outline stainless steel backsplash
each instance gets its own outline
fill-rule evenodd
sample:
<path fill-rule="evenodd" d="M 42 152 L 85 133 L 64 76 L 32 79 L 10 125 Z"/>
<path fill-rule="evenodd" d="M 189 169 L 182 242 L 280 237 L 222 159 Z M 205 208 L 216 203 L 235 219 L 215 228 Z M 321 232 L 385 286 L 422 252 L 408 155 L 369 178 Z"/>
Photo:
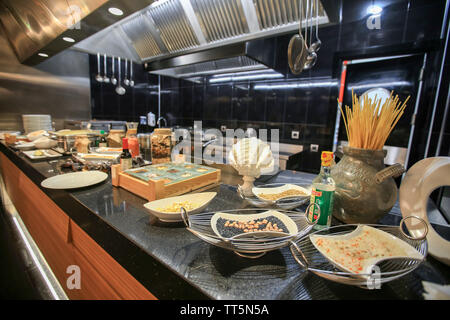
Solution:
<path fill-rule="evenodd" d="M 23 130 L 21 114 L 50 114 L 55 125 L 56 129 L 63 129 L 65 120 L 91 120 L 89 66 L 88 55 L 74 50 L 66 50 L 40 64 L 35 67 L 31 67 L 20 64 L 0 26 L 0 130 Z"/>

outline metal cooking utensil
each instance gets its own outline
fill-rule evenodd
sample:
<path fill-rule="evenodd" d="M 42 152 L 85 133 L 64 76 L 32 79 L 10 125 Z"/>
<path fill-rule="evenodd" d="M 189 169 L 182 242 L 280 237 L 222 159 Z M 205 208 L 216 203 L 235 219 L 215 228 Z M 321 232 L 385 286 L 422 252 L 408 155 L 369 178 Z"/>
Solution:
<path fill-rule="evenodd" d="M 95 78 L 97 82 L 103 82 L 103 78 L 100 74 L 100 55 L 101 54 L 97 53 L 97 71 L 98 71 L 96 76 Z"/>
<path fill-rule="evenodd" d="M 105 83 L 109 83 L 110 81 L 110 80 L 107 76 L 107 57 L 105 53 L 104 56 L 104 60 L 103 58 L 104 66 L 104 73 L 103 82 Z"/>
<path fill-rule="evenodd" d="M 288 48 L 288 62 L 290 69 L 293 74 L 299 74 L 303 69 L 304 64 L 306 60 L 307 54 L 307 50 L 304 38 L 301 31 L 302 29 L 302 15 L 303 17 L 302 3 L 303 2 L 299 1 L 299 33 L 293 36 L 290 40 Z"/>
<path fill-rule="evenodd" d="M 315 35 L 316 41 L 310 46 L 310 50 L 317 52 L 320 50 L 321 45 L 321 41 L 318 34 L 318 28 L 319 10 L 319 5 L 318 0 L 315 0 L 315 9 L 316 17 Z"/>
<path fill-rule="evenodd" d="M 126 86 L 130 85 L 129 84 L 129 80 L 127 79 L 128 73 L 128 59 L 125 59 L 125 72 L 124 81 L 123 81 Z"/>
<path fill-rule="evenodd" d="M 314 48 L 320 49 L 321 42 L 319 38 L 318 37 L 318 0 L 315 1 L 316 13 L 316 25 L 315 29 L 316 33 L 316 40 L 313 44 L 312 42 L 313 28 L 312 22 L 313 10 L 313 5 L 312 1 L 308 1 L 309 11 L 309 15 L 307 19 L 311 21 L 310 28 L 310 33 L 308 49 L 308 55 L 306 61 L 304 65 L 304 69 L 307 70 L 313 67 L 315 64 L 317 60 L 317 56 L 316 49 Z"/>
<path fill-rule="evenodd" d="M 129 86 L 132 87 L 134 86 L 135 82 L 132 80 L 133 76 L 133 63 L 130 59 L 130 77 Z"/>
<path fill-rule="evenodd" d="M 112 60 L 112 70 L 111 83 L 114 85 L 118 84 L 117 83 L 117 79 L 115 77 L 115 58 L 113 55 Z"/>
<path fill-rule="evenodd" d="M 121 59 L 122 58 L 118 57 L 118 79 L 117 86 L 115 90 L 117 94 L 122 95 L 124 95 L 126 92 L 125 88 L 121 86 Z"/>

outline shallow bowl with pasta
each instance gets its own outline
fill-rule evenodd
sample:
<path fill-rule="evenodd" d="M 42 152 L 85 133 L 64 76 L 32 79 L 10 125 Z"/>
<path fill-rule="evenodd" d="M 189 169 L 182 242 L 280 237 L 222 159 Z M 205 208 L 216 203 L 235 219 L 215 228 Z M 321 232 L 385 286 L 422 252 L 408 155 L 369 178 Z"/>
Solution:
<path fill-rule="evenodd" d="M 144 204 L 144 207 L 161 221 L 166 222 L 178 222 L 183 221 L 181 214 L 181 206 L 186 210 L 188 214 L 195 214 L 204 210 L 217 194 L 216 192 L 204 192 L 202 193 L 194 193 L 173 197 L 152 201 Z"/>

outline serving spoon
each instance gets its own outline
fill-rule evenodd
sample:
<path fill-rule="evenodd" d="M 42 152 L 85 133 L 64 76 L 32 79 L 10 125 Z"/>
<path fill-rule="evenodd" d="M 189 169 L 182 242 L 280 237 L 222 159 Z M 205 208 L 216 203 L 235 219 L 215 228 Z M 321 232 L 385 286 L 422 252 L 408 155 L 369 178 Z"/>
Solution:
<path fill-rule="evenodd" d="M 122 95 L 124 95 L 126 91 L 124 87 L 122 87 L 121 82 L 121 59 L 122 58 L 118 57 L 118 79 L 117 86 L 115 90 L 117 94 Z"/>
<path fill-rule="evenodd" d="M 95 78 L 97 82 L 103 82 L 103 78 L 100 74 L 100 55 L 101 54 L 97 53 L 97 70 L 98 70 L 97 74 Z"/>
<path fill-rule="evenodd" d="M 104 64 L 104 73 L 103 82 L 105 83 L 109 83 L 110 81 L 110 80 L 107 76 L 107 58 L 105 53 L 104 56 L 104 60 L 103 58 Z"/>
<path fill-rule="evenodd" d="M 115 58 L 113 55 L 112 60 L 112 70 L 111 83 L 114 85 L 118 84 L 117 83 L 117 79 L 115 77 Z"/>

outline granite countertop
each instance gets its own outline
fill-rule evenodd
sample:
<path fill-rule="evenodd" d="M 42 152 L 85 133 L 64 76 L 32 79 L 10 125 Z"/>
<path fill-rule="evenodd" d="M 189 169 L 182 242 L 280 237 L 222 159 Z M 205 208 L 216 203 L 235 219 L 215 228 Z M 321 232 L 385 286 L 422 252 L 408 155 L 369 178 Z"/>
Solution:
<path fill-rule="evenodd" d="M 448 267 L 429 256 L 423 264 L 413 272 L 402 278 L 383 285 L 380 290 L 368 290 L 342 285 L 325 280 L 302 269 L 295 261 L 287 247 L 270 252 L 258 259 L 248 259 L 240 257 L 232 252 L 209 244 L 201 240 L 188 231 L 183 223 L 164 223 L 159 221 L 142 207 L 147 201 L 123 189 L 114 187 L 109 180 L 99 185 L 70 192 L 57 190 L 43 190 L 82 228 L 114 258 L 151 292 L 159 299 L 241 299 L 245 300 L 262 299 L 421 299 L 423 290 L 421 281 L 425 280 L 443 284 L 449 284 Z M 223 181 L 227 182 L 211 190 L 219 193 L 205 210 L 210 211 L 243 208 L 248 205 L 236 194 L 236 184 L 240 183 L 240 178 L 224 174 Z M 11 159 L 38 185 L 44 178 L 55 175 L 54 164 L 46 162 L 31 162 L 22 155 L 0 144 L 0 150 Z M 262 176 L 261 182 L 287 182 L 310 183 L 315 175 L 292 171 L 282 171 L 272 177 Z M 401 218 L 399 207 L 395 206 L 390 214 L 386 215 L 380 222 L 386 224 L 398 224 Z"/>

